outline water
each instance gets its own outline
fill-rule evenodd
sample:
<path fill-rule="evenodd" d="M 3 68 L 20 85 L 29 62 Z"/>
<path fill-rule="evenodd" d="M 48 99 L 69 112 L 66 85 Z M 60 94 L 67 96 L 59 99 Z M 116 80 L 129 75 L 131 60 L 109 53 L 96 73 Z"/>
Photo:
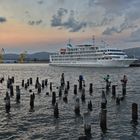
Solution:
<path fill-rule="evenodd" d="M 63 100 L 57 97 L 57 101 L 59 105 L 59 110 L 60 116 L 58 119 L 54 119 L 53 114 L 53 108 L 51 104 L 51 95 L 47 96 L 46 93 L 50 89 L 45 88 L 39 96 L 33 85 L 31 88 L 35 93 L 35 112 L 29 112 L 29 96 L 29 92 L 21 88 L 21 103 L 16 105 L 15 99 L 15 95 L 11 100 L 11 111 L 9 114 L 5 113 L 5 104 L 4 99 L 6 90 L 6 80 L 0 87 L 0 139 L 5 140 L 43 140 L 77 140 L 79 136 L 84 134 L 83 113 L 87 112 L 87 103 L 91 98 L 93 105 L 93 110 L 90 115 L 91 124 L 92 130 L 92 139 L 99 140 L 140 140 L 140 128 L 139 124 L 135 127 L 130 124 L 131 118 L 131 103 L 136 102 L 139 106 L 140 92 L 140 68 L 72 68 L 56 67 L 52 67 L 46 64 L 1 64 L 0 69 L 0 76 L 5 76 L 5 80 L 8 76 L 15 76 L 14 90 L 16 85 L 21 85 L 21 80 L 33 77 L 34 84 L 37 76 L 40 78 L 40 81 L 48 78 L 49 82 L 53 82 L 53 89 L 58 93 L 56 87 L 59 86 L 60 78 L 62 72 L 66 73 L 65 74 L 65 79 L 70 81 L 70 90 L 68 96 L 68 104 L 64 103 Z M 120 79 L 126 74 L 128 78 L 127 93 L 125 100 L 121 102 L 120 106 L 116 106 L 115 101 L 111 98 L 111 94 L 107 96 L 108 101 L 107 108 L 107 125 L 108 129 L 106 134 L 102 133 L 100 128 L 99 119 L 100 108 L 101 94 L 102 88 L 106 86 L 102 78 L 108 74 L 110 74 L 113 84 L 118 84 L 117 93 L 121 93 Z M 81 117 L 76 117 L 74 111 L 74 104 L 73 85 L 78 83 L 78 78 L 80 74 L 84 75 L 84 78 L 86 82 L 86 103 L 81 103 Z M 93 83 L 94 91 L 91 97 L 88 91 L 89 87 L 89 83 Z"/>

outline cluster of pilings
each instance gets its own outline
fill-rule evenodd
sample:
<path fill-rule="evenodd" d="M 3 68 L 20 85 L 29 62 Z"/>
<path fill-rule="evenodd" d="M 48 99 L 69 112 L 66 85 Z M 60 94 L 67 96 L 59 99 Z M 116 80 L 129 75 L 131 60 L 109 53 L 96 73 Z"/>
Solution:
<path fill-rule="evenodd" d="M 6 113 L 9 113 L 11 107 L 10 102 L 10 98 L 14 98 L 15 95 L 16 103 L 20 105 L 21 93 L 21 88 L 22 88 L 29 91 L 30 95 L 30 105 L 29 103 L 30 108 L 29 111 L 35 111 L 34 103 L 35 101 L 35 93 L 29 88 L 33 85 L 37 92 L 37 94 L 41 94 L 42 90 L 46 88 L 50 90 L 45 94 L 47 95 L 51 95 L 52 99 L 53 112 L 54 118 L 58 119 L 60 117 L 61 113 L 59 110 L 59 105 L 57 101 L 57 97 L 62 98 L 65 103 L 69 103 L 68 97 L 70 90 L 73 91 L 73 96 L 75 96 L 75 104 L 73 108 L 75 116 L 82 116 L 80 109 L 81 108 L 80 103 L 80 102 L 85 103 L 87 99 L 86 100 L 87 91 L 85 90 L 86 84 L 84 79 L 82 75 L 79 75 L 78 81 L 78 85 L 76 84 L 70 85 L 70 81 L 65 81 L 65 77 L 64 73 L 62 73 L 59 84 L 54 90 L 53 83 L 51 82 L 47 79 L 40 81 L 39 77 L 36 77 L 36 79 L 34 83 L 32 78 L 31 78 L 24 80 L 24 78 L 21 82 L 21 85 L 16 85 L 16 90 L 14 90 L 14 86 L 15 78 L 13 77 L 8 77 L 7 81 L 7 89 L 5 99 L 4 97 L 5 103 L 5 107 Z M 126 84 L 127 82 L 123 79 L 122 81 L 121 79 L 122 85 L 122 91 L 121 95 L 117 93 L 116 89 L 117 89 L 118 85 L 112 84 L 110 81 L 106 80 L 106 85 L 105 89 L 107 90 L 102 90 L 101 100 L 101 104 L 100 119 L 99 117 L 100 122 L 100 126 L 103 133 L 107 132 L 107 96 L 108 94 L 112 94 L 112 98 L 116 101 L 116 105 L 120 105 L 123 100 L 125 99 L 127 91 L 126 90 Z M 88 100 L 87 108 L 87 112 L 83 115 L 84 129 L 84 135 L 79 137 L 79 140 L 86 140 L 91 139 L 92 135 L 91 134 L 92 125 L 90 123 L 89 119 L 87 119 L 89 114 L 93 109 L 92 100 Z M 138 106 L 135 102 L 132 105 L 132 119 L 131 123 L 136 124 L 138 123 Z M 94 92 L 93 83 L 89 83 L 88 90 L 89 96 L 90 94 L 91 97 Z M 0 80 L 1 85 L 4 81 L 5 79 L 3 76 Z M 77 94 L 80 93 L 80 95 Z M 57 88 L 57 93 L 56 91 Z M 15 91 L 16 93 L 13 92 Z"/>

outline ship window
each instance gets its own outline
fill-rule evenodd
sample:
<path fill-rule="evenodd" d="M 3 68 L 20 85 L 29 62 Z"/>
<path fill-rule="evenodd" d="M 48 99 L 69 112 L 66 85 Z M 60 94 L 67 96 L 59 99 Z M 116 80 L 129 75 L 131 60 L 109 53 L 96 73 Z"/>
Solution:
<path fill-rule="evenodd" d="M 124 53 L 109 53 L 107 54 L 114 55 L 124 55 Z"/>

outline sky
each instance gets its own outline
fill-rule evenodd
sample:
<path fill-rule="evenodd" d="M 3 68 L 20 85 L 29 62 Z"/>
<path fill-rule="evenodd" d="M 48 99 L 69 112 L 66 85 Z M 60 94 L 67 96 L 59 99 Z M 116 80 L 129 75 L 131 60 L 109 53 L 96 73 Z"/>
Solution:
<path fill-rule="evenodd" d="M 0 0 L 0 48 L 4 48 L 5 53 L 18 53 L 26 51 L 30 53 L 42 51 L 49 51 L 53 52 L 65 47 L 70 39 L 72 45 L 83 44 L 87 43 L 91 44 L 93 35 L 94 35 L 97 43 L 103 40 L 112 47 L 116 47 L 122 49 L 136 47 L 140 47 L 140 0 Z"/>

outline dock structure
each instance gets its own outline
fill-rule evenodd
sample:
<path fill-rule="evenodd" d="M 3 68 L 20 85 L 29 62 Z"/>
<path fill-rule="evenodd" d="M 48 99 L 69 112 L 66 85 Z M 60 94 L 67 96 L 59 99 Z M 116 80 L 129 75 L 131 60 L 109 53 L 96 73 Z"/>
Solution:
<path fill-rule="evenodd" d="M 49 98 L 49 103 L 51 104 L 50 108 L 51 108 L 54 119 L 59 120 L 64 119 L 62 118 L 66 116 L 60 115 L 64 113 L 63 112 L 62 106 L 63 106 L 72 111 L 73 109 L 72 115 L 73 113 L 73 118 L 77 119 L 84 118 L 87 114 L 90 119 L 94 117 L 93 115 L 96 107 L 97 107 L 97 104 L 95 104 L 94 96 L 95 90 L 91 81 L 88 81 L 86 86 L 83 83 L 83 76 L 82 79 L 79 75 L 79 79 L 77 82 L 73 83 L 68 78 L 66 83 L 65 85 L 64 74 L 61 77 L 60 83 L 57 83 L 57 84 L 52 81 L 48 79 L 42 79 L 38 77 L 34 80 L 32 79 L 35 79 L 31 77 L 27 79 L 22 79 L 20 83 L 19 82 L 17 86 L 16 77 L 8 78 L 6 82 L 6 90 L 9 92 L 6 92 L 6 96 L 4 99 L 5 103 L 5 107 L 6 113 L 9 113 L 15 110 L 12 110 L 13 106 L 10 105 L 13 104 L 13 99 L 15 95 L 16 102 L 20 107 L 23 101 L 24 103 L 24 97 L 26 93 L 29 99 L 29 105 L 30 109 L 28 110 L 32 113 L 37 110 L 36 109 L 37 101 L 43 96 L 44 100 Z M 126 84 L 124 87 L 118 86 L 113 83 L 112 88 L 108 87 L 108 82 L 107 84 L 105 80 L 104 89 L 99 89 L 101 96 L 99 104 L 100 113 L 98 119 L 99 126 L 102 132 L 105 133 L 107 132 L 109 128 L 108 121 L 109 113 L 110 115 L 108 107 L 112 102 L 117 108 L 121 107 L 123 101 L 126 94 L 127 93 L 119 94 L 122 93 L 121 89 L 125 88 L 125 92 L 126 90 Z M 90 120 L 88 119 L 83 119 L 83 124 L 84 128 L 82 136 L 79 136 L 79 139 L 82 140 L 91 139 L 93 132 L 92 128 L 94 128 L 94 123 L 90 123 L 86 120 Z M 138 123 L 138 104 L 136 103 L 132 103 L 132 118 L 131 123 L 135 124 L 136 126 Z M 77 88 L 77 83 L 79 83 L 79 91 Z M 111 91 L 110 92 L 106 92 L 105 93 L 106 89 Z M 120 90 L 118 94 L 118 88 L 120 88 Z M 72 87 L 71 83 L 73 84 L 73 89 Z M 37 97 L 35 101 L 35 96 L 37 96 Z M 125 100 L 127 100 L 127 97 L 125 97 Z M 39 101 L 38 104 L 42 104 Z M 20 102 L 21 100 L 22 98 L 22 102 Z M 41 84 L 40 82 L 41 79 Z M 1 84 L 3 83 L 2 81 Z M 87 111 L 86 113 L 84 112 Z M 91 113 L 94 112 L 93 114 Z"/>

